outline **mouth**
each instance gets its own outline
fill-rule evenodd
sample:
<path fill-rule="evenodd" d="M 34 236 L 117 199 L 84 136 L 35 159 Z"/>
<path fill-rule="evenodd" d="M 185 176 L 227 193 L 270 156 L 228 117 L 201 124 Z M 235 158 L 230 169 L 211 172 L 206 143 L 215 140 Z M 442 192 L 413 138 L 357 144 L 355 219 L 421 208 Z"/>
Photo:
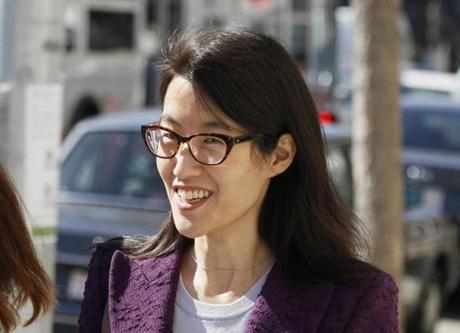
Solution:
<path fill-rule="evenodd" d="M 201 205 L 205 202 L 212 196 L 213 192 L 208 190 L 195 188 L 193 189 L 179 188 L 175 188 L 175 192 L 177 196 L 180 208 L 183 209 L 190 209 L 195 208 Z"/>

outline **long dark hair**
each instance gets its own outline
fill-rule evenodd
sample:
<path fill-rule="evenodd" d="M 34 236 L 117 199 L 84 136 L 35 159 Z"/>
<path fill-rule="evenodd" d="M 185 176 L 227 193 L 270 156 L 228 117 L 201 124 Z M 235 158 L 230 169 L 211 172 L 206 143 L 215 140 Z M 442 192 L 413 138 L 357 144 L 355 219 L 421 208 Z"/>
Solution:
<path fill-rule="evenodd" d="M 10 180 L 0 164 L 0 282 L 0 332 L 8 332 L 15 328 L 19 320 L 18 310 L 29 300 L 32 305 L 33 310 L 30 318 L 25 322 L 26 326 L 36 319 L 40 313 L 47 311 L 54 303 L 54 288 L 52 282 L 42 267 L 38 259 L 28 230 L 25 224 L 17 194 Z"/>
<path fill-rule="evenodd" d="M 324 142 L 316 108 L 308 88 L 294 62 L 284 48 L 271 37 L 239 29 L 222 31 L 189 31 L 173 36 L 166 49 L 161 69 L 160 95 L 163 100 L 169 84 L 174 76 L 182 76 L 191 83 L 197 96 L 205 105 L 212 101 L 225 114 L 250 132 L 267 134 L 267 138 L 277 136 L 281 133 L 290 133 L 295 141 L 297 152 L 291 166 L 282 174 L 272 178 L 262 209 L 258 226 L 259 234 L 276 256 L 277 264 L 289 280 L 298 283 L 310 282 L 314 280 L 343 280 L 368 266 L 357 259 L 363 248 L 355 217 L 337 194 L 327 170 Z M 138 258 L 162 255 L 190 245 L 192 241 L 179 234 L 170 215 L 159 234 L 136 248 L 132 253 Z M 269 153 L 274 147 L 273 142 L 261 140 L 255 142 L 260 152 Z"/>

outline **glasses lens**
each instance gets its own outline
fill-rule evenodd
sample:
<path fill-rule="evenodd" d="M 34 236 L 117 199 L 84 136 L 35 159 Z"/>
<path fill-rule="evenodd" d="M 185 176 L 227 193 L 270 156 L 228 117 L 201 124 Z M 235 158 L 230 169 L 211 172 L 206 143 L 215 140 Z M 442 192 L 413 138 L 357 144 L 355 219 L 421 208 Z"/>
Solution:
<path fill-rule="evenodd" d="M 172 157 L 176 152 L 178 148 L 179 144 L 176 136 L 172 133 L 166 130 L 152 128 L 154 129 L 148 129 L 146 133 L 146 137 L 148 145 L 151 150 L 156 156 L 166 158 Z"/>
<path fill-rule="evenodd" d="M 197 160 L 202 163 L 209 164 L 217 164 L 221 162 L 224 158 L 226 154 L 227 149 L 227 145 L 225 141 L 219 137 L 204 135 L 199 135 L 192 138 L 189 143 L 190 148 L 192 153 Z"/>

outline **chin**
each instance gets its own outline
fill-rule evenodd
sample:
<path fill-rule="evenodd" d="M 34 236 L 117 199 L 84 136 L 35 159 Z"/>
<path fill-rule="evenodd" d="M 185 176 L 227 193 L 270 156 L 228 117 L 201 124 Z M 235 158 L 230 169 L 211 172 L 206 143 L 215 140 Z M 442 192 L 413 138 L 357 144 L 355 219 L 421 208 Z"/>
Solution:
<path fill-rule="evenodd" d="M 193 239 L 203 235 L 203 233 L 199 230 L 200 228 L 193 222 L 181 216 L 182 217 L 176 218 L 174 216 L 174 223 L 177 230 L 182 236 Z"/>

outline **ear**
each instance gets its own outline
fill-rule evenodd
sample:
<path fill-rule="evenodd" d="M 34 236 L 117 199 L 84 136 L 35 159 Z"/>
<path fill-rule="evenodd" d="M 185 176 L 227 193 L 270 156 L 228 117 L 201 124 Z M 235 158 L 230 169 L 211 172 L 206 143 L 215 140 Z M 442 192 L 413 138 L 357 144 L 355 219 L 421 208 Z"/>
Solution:
<path fill-rule="evenodd" d="M 280 136 L 277 143 L 275 148 L 271 154 L 271 165 L 272 177 L 280 174 L 284 172 L 291 164 L 295 155 L 296 151 L 296 145 L 294 139 L 290 133 L 285 133 Z"/>

